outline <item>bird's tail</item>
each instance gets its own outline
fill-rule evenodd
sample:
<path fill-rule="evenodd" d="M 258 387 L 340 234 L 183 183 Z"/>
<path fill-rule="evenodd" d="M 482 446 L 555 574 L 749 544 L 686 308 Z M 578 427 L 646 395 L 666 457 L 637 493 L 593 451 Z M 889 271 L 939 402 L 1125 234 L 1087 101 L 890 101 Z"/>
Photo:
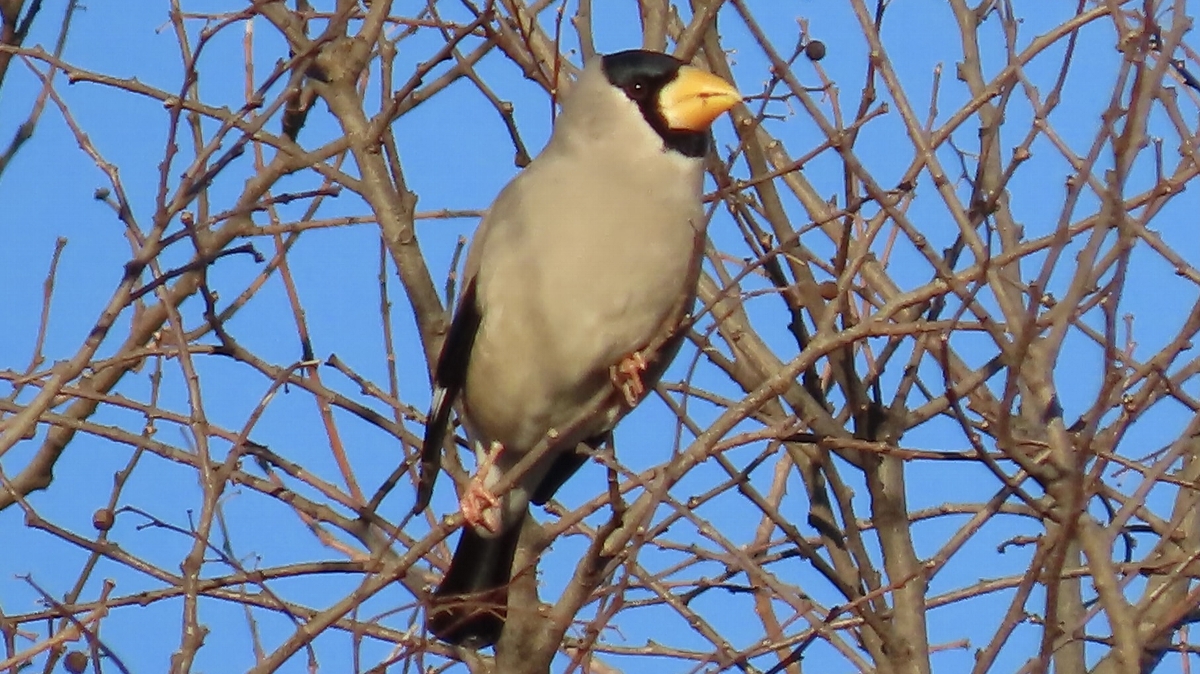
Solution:
<path fill-rule="evenodd" d="M 494 644 L 499 638 L 507 615 L 507 599 L 513 561 L 522 526 L 518 523 L 507 526 L 496 536 L 488 537 L 481 535 L 471 526 L 464 526 L 448 570 L 442 581 L 432 595 L 427 613 L 427 626 L 434 636 L 445 642 L 478 649 Z"/>

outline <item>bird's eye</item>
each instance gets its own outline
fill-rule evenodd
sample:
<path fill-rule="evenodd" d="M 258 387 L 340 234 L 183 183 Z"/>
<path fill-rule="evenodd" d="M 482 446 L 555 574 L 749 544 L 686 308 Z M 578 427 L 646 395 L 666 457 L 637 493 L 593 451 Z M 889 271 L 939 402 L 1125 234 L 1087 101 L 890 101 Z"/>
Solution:
<path fill-rule="evenodd" d="M 649 91 L 649 86 L 644 80 L 636 79 L 629 83 L 625 88 L 628 95 L 635 100 L 639 100 L 645 97 Z"/>

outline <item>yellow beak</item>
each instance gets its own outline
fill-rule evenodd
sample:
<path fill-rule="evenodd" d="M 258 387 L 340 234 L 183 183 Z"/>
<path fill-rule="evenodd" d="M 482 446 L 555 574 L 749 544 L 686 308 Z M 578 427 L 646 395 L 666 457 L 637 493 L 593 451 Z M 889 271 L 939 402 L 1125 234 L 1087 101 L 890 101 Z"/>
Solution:
<path fill-rule="evenodd" d="M 659 97 L 659 108 L 669 128 L 676 130 L 705 131 L 716 118 L 744 99 L 730 83 L 715 75 L 691 66 L 683 66 L 675 79 L 661 90 Z"/>

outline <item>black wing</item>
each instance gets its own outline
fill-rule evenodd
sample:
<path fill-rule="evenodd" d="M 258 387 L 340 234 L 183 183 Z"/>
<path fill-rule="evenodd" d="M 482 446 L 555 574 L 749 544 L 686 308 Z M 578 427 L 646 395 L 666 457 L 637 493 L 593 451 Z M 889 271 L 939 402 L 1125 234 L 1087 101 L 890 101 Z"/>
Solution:
<path fill-rule="evenodd" d="M 464 386 L 471 353 L 481 320 L 481 313 L 476 299 L 475 282 L 473 277 L 465 288 L 444 342 L 434 371 L 433 394 L 430 411 L 427 418 L 421 453 L 420 476 L 416 502 L 413 509 L 414 514 L 423 510 L 428 506 L 440 466 L 444 440 L 453 406 Z"/>

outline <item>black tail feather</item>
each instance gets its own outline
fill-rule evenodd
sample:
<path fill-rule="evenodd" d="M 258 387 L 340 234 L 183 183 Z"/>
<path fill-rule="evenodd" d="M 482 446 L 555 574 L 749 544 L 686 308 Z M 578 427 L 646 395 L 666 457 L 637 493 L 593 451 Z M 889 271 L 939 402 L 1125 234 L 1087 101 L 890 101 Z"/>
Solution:
<path fill-rule="evenodd" d="M 492 537 L 482 536 L 470 526 L 464 526 L 449 568 L 441 583 L 433 593 L 428 610 L 427 623 L 430 632 L 439 639 L 448 643 L 479 649 L 492 645 L 499 639 L 507 614 L 508 587 L 514 558 L 521 531 L 521 522 Z"/>

